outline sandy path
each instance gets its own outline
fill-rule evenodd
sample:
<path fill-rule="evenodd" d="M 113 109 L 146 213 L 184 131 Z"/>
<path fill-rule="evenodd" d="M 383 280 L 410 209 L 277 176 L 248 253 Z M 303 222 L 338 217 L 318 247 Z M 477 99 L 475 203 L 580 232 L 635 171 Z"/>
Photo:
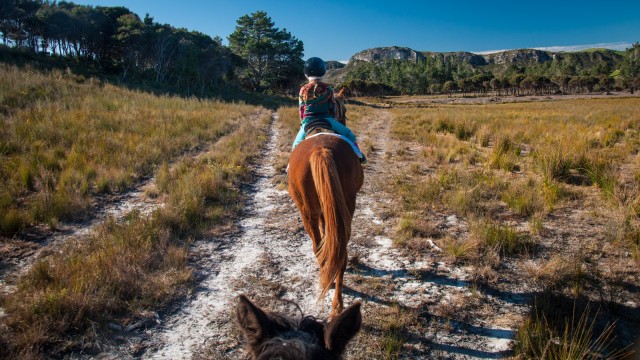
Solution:
<path fill-rule="evenodd" d="M 143 181 L 132 190 L 124 194 L 116 196 L 90 220 L 85 222 L 61 224 L 54 233 L 46 229 L 43 233 L 50 233 L 38 242 L 27 242 L 13 239 L 6 244 L 1 245 L 9 247 L 6 251 L 7 256 L 0 267 L 0 295 L 5 295 L 15 291 L 17 280 L 24 275 L 37 261 L 61 249 L 63 244 L 71 241 L 83 239 L 107 219 L 111 218 L 119 220 L 132 211 L 138 211 L 144 215 L 149 214 L 164 204 L 158 199 L 153 199 L 145 196 L 145 188 L 155 180 L 151 178 Z M 0 316 L 4 316 L 4 310 L 0 305 Z"/>
<path fill-rule="evenodd" d="M 254 169 L 257 180 L 249 189 L 249 199 L 243 219 L 239 223 L 240 233 L 200 241 L 193 250 L 204 257 L 198 266 L 203 280 L 185 305 L 176 313 L 163 321 L 158 334 L 152 335 L 160 345 L 144 354 L 144 358 L 159 359 L 191 358 L 195 356 L 214 357 L 243 357 L 242 351 L 238 351 L 239 340 L 229 335 L 234 333 L 233 313 L 237 295 L 244 293 L 253 298 L 264 296 L 260 289 L 260 284 L 284 284 L 280 294 L 284 298 L 295 302 L 305 309 L 318 309 L 315 295 L 317 271 L 310 243 L 304 234 L 297 227 L 297 212 L 284 189 L 278 190 L 272 179 L 275 174 L 273 168 L 279 134 L 277 127 L 272 122 L 263 160 Z"/>
<path fill-rule="evenodd" d="M 242 348 L 242 337 L 235 324 L 236 295 L 244 293 L 267 309 L 300 316 L 293 302 L 306 314 L 326 318 L 330 307 L 331 290 L 323 303 L 318 301 L 318 269 L 309 238 L 304 231 L 297 211 L 286 190 L 278 187 L 274 168 L 280 134 L 274 115 L 263 157 L 258 161 L 254 170 L 256 181 L 246 189 L 248 200 L 238 231 L 213 238 L 204 239 L 195 244 L 192 250 L 196 259 L 198 286 L 180 308 L 141 334 L 134 335 L 144 350 L 127 344 L 111 353 L 112 358 L 181 359 L 243 359 L 247 356 Z M 468 269 L 453 268 L 432 260 L 428 254 L 418 261 L 407 258 L 394 247 L 390 236 L 397 220 L 381 216 L 394 202 L 383 190 L 385 176 L 401 169 L 387 153 L 398 146 L 389 137 L 390 113 L 378 109 L 376 118 L 362 137 L 374 139 L 374 150 L 365 169 L 365 184 L 359 196 L 349 251 L 350 257 L 357 257 L 359 262 L 348 267 L 345 283 L 345 306 L 356 300 L 363 301 L 365 327 L 349 349 L 348 358 L 368 358 L 372 345 L 369 341 L 373 317 L 393 307 L 400 307 L 427 314 L 420 317 L 421 324 L 415 329 L 408 329 L 410 336 L 403 349 L 401 358 L 441 358 L 458 359 L 481 358 L 501 358 L 509 355 L 510 342 L 514 334 L 511 321 L 495 321 L 527 310 L 521 302 L 490 295 L 481 295 L 475 299 L 475 305 L 486 308 L 485 317 L 475 317 L 466 323 L 454 322 L 444 325 L 439 317 L 429 315 L 432 306 L 444 306 L 476 296 L 470 288 Z M 454 215 L 443 219 L 448 226 L 461 226 Z M 382 284 L 379 291 L 366 284 Z M 373 340 L 378 348 L 381 338 Z"/>

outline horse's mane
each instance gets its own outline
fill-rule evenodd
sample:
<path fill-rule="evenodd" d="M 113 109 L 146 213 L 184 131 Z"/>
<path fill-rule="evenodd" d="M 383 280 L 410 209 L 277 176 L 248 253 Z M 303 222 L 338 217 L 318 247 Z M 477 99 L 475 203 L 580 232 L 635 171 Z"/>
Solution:
<path fill-rule="evenodd" d="M 346 87 L 342 87 L 340 91 L 334 96 L 336 119 L 342 124 L 346 126 L 346 112 L 347 110 L 345 105 L 346 99 Z"/>

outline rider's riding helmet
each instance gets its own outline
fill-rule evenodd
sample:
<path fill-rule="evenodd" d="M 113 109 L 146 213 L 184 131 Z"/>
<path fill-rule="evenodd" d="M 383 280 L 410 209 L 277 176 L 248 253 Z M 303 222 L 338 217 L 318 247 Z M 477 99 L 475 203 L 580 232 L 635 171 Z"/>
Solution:
<path fill-rule="evenodd" d="M 308 77 L 323 77 L 326 72 L 326 67 L 325 62 L 321 59 L 317 57 L 311 57 L 305 62 L 304 67 L 304 74 Z"/>

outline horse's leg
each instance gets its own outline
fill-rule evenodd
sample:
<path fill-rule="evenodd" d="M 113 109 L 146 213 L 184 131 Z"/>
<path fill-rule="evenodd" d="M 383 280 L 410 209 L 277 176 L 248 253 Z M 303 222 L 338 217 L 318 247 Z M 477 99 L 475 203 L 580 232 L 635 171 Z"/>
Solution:
<path fill-rule="evenodd" d="M 340 314 L 343 310 L 343 285 L 344 273 L 346 269 L 346 261 L 336 277 L 335 284 L 335 290 L 334 297 L 332 303 L 332 310 L 330 315 L 330 319 Z"/>
<path fill-rule="evenodd" d="M 319 216 L 314 216 L 310 213 L 301 213 L 301 217 L 303 222 L 303 225 L 306 231 L 312 239 L 312 245 L 314 254 L 317 254 L 318 248 L 319 248 L 322 237 L 318 226 L 320 222 L 319 220 Z"/>

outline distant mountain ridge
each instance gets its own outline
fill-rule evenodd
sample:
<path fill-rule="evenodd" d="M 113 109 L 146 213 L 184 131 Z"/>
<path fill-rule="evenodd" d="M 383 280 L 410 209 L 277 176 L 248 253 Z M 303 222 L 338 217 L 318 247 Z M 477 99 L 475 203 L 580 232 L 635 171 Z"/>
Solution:
<path fill-rule="evenodd" d="M 529 63 L 533 62 L 541 63 L 564 57 L 568 54 L 579 55 L 596 60 L 602 60 L 613 63 L 621 60 L 623 55 L 621 51 L 605 49 L 590 49 L 572 52 L 555 52 L 543 50 L 531 49 L 519 49 L 502 51 L 485 54 L 478 54 L 470 52 L 461 51 L 457 52 L 441 52 L 419 51 L 406 47 L 390 46 L 392 47 L 383 47 L 373 48 L 361 51 L 355 54 L 350 58 L 349 63 L 359 61 L 378 62 L 388 60 L 404 60 L 416 62 L 421 61 L 425 61 L 428 57 L 465 62 L 475 66 L 482 66 L 492 64 Z"/>
<path fill-rule="evenodd" d="M 479 54 L 465 51 L 449 52 L 418 51 L 407 47 L 391 46 L 367 49 L 354 54 L 349 60 L 347 66 L 343 68 L 334 67 L 328 71 L 327 80 L 336 83 L 342 81 L 349 72 L 357 68 L 358 64 L 367 63 L 379 64 L 392 60 L 406 61 L 417 64 L 428 59 L 438 60 L 444 63 L 457 64 L 469 64 L 472 68 L 499 74 L 504 73 L 510 66 L 514 65 L 523 67 L 555 61 L 560 62 L 566 59 L 570 58 L 572 62 L 578 64 L 582 68 L 591 68 L 603 63 L 613 69 L 622 62 L 624 52 L 610 49 L 589 49 L 580 51 L 560 52 L 532 49 L 521 49 L 501 51 L 484 54 Z"/>

